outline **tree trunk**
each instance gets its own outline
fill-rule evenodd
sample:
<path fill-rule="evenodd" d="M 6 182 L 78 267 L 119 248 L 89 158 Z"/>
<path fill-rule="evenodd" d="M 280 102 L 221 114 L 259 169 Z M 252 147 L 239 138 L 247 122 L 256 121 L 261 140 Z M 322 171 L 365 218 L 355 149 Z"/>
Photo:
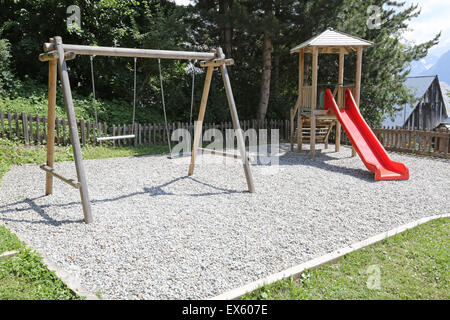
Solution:
<path fill-rule="evenodd" d="M 219 2 L 219 9 L 225 20 L 225 23 L 223 24 L 221 32 L 222 42 L 224 46 L 224 51 L 227 58 L 231 58 L 232 54 L 232 24 L 230 14 L 230 12 L 233 0 L 222 0 L 220 1 Z"/>
<path fill-rule="evenodd" d="M 279 45 L 274 45 L 273 60 L 273 76 L 272 74 L 273 80 L 273 89 L 272 94 L 274 98 L 275 96 L 275 101 L 279 101 L 278 100 L 280 93 L 280 57 L 281 53 L 280 50 Z"/>
<path fill-rule="evenodd" d="M 271 61 L 272 41 L 270 32 L 267 29 L 264 33 L 264 39 L 263 62 L 263 67 L 261 87 L 260 94 L 260 100 L 258 110 L 258 119 L 262 121 L 265 119 L 268 107 L 269 100 L 270 94 L 271 68 Z"/>

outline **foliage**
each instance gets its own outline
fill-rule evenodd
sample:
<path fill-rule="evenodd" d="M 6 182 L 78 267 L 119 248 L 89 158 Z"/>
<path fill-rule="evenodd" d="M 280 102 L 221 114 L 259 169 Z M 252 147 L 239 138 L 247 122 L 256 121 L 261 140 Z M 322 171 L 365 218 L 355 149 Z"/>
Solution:
<path fill-rule="evenodd" d="M 47 91 L 47 86 L 39 83 L 27 77 L 22 81 L 16 81 L 16 86 L 10 90 L 9 95 L 0 98 L 0 109 L 4 112 L 15 112 L 19 113 L 24 112 L 31 115 L 38 115 L 43 117 L 47 117 L 48 108 Z M 96 104 L 99 122 L 105 122 L 110 125 L 128 124 L 132 122 L 132 114 L 133 110 L 132 103 L 119 99 L 112 99 L 112 101 L 103 99 L 97 99 Z M 72 92 L 75 114 L 77 118 L 82 118 L 88 121 L 95 122 L 95 110 L 92 95 L 84 96 L 76 92 Z M 163 123 L 163 118 L 161 114 L 156 113 L 137 112 L 135 120 L 139 123 Z M 57 90 L 56 116 L 60 119 L 67 119 L 64 102 L 61 90 Z"/>
<path fill-rule="evenodd" d="M 346 255 L 337 264 L 329 264 L 321 266 L 316 269 L 303 272 L 297 279 L 292 278 L 280 281 L 257 290 L 244 296 L 243 299 L 337 299 L 431 299 L 448 300 L 450 296 L 449 281 L 450 281 L 449 264 L 450 257 L 448 243 L 450 235 L 450 218 L 435 220 L 390 238 L 382 242 Z M 369 276 L 368 266 L 377 266 L 380 271 L 380 288 L 369 289 L 367 284 Z"/>
<path fill-rule="evenodd" d="M 0 95 L 6 95 L 8 91 L 12 89 L 14 85 L 14 77 L 13 73 L 11 69 L 11 65 L 10 60 L 11 62 L 10 44 L 7 39 L 0 39 Z"/>
<path fill-rule="evenodd" d="M 364 1 L 352 0 L 330 1 L 325 0 L 309 1 L 270 1 L 260 2 L 251 0 L 233 1 L 229 11 L 221 10 L 221 4 L 231 0 L 197 0 L 192 19 L 197 43 L 228 45 L 223 37 L 227 20 L 233 25 L 232 55 L 238 63 L 233 69 L 233 82 L 237 88 L 235 92 L 238 103 L 243 110 L 244 117 L 255 116 L 263 65 L 262 60 L 264 31 L 270 31 L 273 39 L 272 88 L 270 104 L 267 116 L 271 118 L 288 118 L 289 110 L 296 101 L 298 77 L 298 60 L 290 54 L 289 49 L 308 39 L 330 27 L 374 42 L 374 47 L 365 50 L 363 61 L 363 71 L 361 95 L 361 111 L 371 125 L 379 125 L 383 112 L 392 112 L 395 105 L 400 104 L 411 98 L 403 84 L 410 62 L 425 57 L 429 48 L 437 43 L 439 35 L 424 44 L 416 45 L 402 44 L 401 38 L 407 27 L 407 22 L 418 16 L 417 6 L 406 7 L 404 2 L 384 0 L 372 0 Z M 337 83 L 337 57 L 333 55 L 320 55 L 319 83 Z M 367 10 L 372 4 L 381 8 L 382 24 L 380 29 L 369 29 L 366 24 L 370 15 Z M 345 60 L 345 82 L 354 82 L 355 66 L 355 54 L 350 54 Z M 265 15 L 268 4 L 273 13 L 269 16 Z M 311 64 L 309 54 L 305 63 Z"/>
<path fill-rule="evenodd" d="M 49 41 L 50 36 L 60 35 L 65 43 L 92 45 L 137 47 L 142 48 L 183 49 L 186 30 L 180 20 L 183 15 L 182 9 L 170 1 L 80 1 L 25 0 L 21 1 L 9 1 L 3 4 L 0 13 L 0 33 L 12 43 L 13 66 L 22 80 L 32 78 L 43 84 L 47 81 L 47 64 L 41 62 L 36 58 L 42 51 L 42 44 Z M 131 123 L 133 92 L 133 60 L 128 58 L 95 57 L 94 62 L 95 83 L 98 99 L 109 101 L 99 116 L 100 121 L 111 122 L 108 115 L 115 119 L 129 115 L 129 119 L 123 119 L 122 122 Z M 138 59 L 137 86 L 137 102 L 136 120 L 142 122 L 160 122 L 162 115 L 161 90 L 159 83 L 158 64 L 155 59 Z M 189 117 L 191 84 L 190 77 L 183 72 L 187 62 L 171 61 L 162 61 L 165 95 L 169 119 L 173 121 L 186 121 Z M 88 97 L 92 89 L 90 64 L 89 57 L 79 56 L 74 60 L 68 62 L 72 91 L 81 94 L 90 104 L 92 99 Z M 74 4 L 81 8 L 81 28 L 67 28 L 65 21 L 67 16 L 66 11 L 67 7 Z M 201 93 L 201 86 L 197 86 L 196 95 L 197 104 Z M 110 103 L 117 104 L 117 108 L 109 109 Z M 201 84 L 203 76 L 199 76 L 196 82 Z"/>
<path fill-rule="evenodd" d="M 270 37 L 272 48 L 270 91 L 268 118 L 288 118 L 289 110 L 295 103 L 297 94 L 298 60 L 290 54 L 289 49 L 329 27 L 375 42 L 373 47 L 364 52 L 361 98 L 361 111 L 372 126 L 379 124 L 382 113 L 392 112 L 395 106 L 411 98 L 403 84 L 410 62 L 424 57 L 432 46 L 437 43 L 439 35 L 424 44 L 415 45 L 405 44 L 400 40 L 408 22 L 418 16 L 417 6 L 406 6 L 403 2 L 387 0 L 296 1 L 292 0 L 257 1 L 251 0 L 196 0 L 193 6 L 178 6 L 172 1 L 143 0 L 111 1 L 62 0 L 23 0 L 3 2 L 0 14 L 0 35 L 10 41 L 12 50 L 12 68 L 22 80 L 32 78 L 45 85 L 47 76 L 46 64 L 35 59 L 42 50 L 42 44 L 55 35 L 61 35 L 65 43 L 130 47 L 207 51 L 220 45 L 237 63 L 229 69 L 240 119 L 256 118 L 263 70 L 263 50 L 265 37 Z M 129 123 L 126 116 L 130 110 L 133 93 L 133 60 L 128 58 L 94 57 L 94 63 L 97 97 L 108 102 L 100 113 L 100 121 L 109 121 L 108 117 Z M 191 87 L 190 76 L 185 74 L 186 61 L 163 60 L 162 63 L 165 95 L 169 120 L 186 122 L 189 118 Z M 158 65 L 156 59 L 138 59 L 137 78 L 137 118 L 142 122 L 146 119 L 162 119 L 162 109 Z M 90 57 L 80 56 L 73 61 L 68 62 L 73 91 L 85 97 L 86 105 L 91 101 Z M 220 76 L 214 76 L 205 120 L 219 122 L 230 120 Z M 337 57 L 321 55 L 319 82 L 337 82 Z M 81 26 L 68 28 L 66 24 L 67 7 L 74 4 L 81 8 Z M 366 24 L 370 14 L 367 10 L 372 4 L 381 8 L 382 24 L 380 29 L 369 29 Z M 346 59 L 345 82 L 354 82 L 355 54 L 350 54 Z M 195 106 L 201 101 L 203 74 L 196 77 Z M 117 108 L 108 106 L 117 103 Z"/>

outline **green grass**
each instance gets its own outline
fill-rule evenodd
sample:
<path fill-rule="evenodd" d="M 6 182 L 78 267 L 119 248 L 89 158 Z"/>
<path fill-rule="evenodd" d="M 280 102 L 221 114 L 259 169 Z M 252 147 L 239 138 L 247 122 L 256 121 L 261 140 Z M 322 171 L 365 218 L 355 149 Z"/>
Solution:
<path fill-rule="evenodd" d="M 12 257 L 0 260 L 0 299 L 18 299 L 22 300 L 29 299 L 37 300 L 39 299 L 52 300 L 83 299 L 70 291 L 59 278 L 44 265 L 41 256 L 29 248 L 5 227 L 0 224 L 0 253 L 7 251 L 19 250 L 19 254 Z M 14 164 L 19 165 L 30 163 L 35 164 L 41 164 L 46 162 L 46 146 L 26 146 L 4 139 L 0 139 L 0 179 Z M 154 145 L 153 146 L 131 147 L 107 147 L 87 146 L 82 148 L 83 159 L 99 159 L 103 158 L 137 156 L 143 155 L 168 153 L 168 146 Z M 64 147 L 58 146 L 55 149 L 55 161 L 64 161 L 73 160 L 71 146 Z"/>
<path fill-rule="evenodd" d="M 0 300 L 14 299 L 15 300 L 78 300 L 83 299 L 70 291 L 70 289 L 56 276 L 54 272 L 48 270 L 40 255 L 28 247 L 23 243 L 5 227 L 0 224 L 0 253 L 6 251 L 17 250 L 20 252 L 12 257 L 0 259 Z"/>
<path fill-rule="evenodd" d="M 4 139 L 0 139 L 0 179 L 10 168 L 13 164 L 20 165 L 29 163 L 34 164 L 42 164 L 46 162 L 46 146 L 25 146 L 19 143 Z M 137 156 L 155 154 L 169 153 L 168 147 L 164 145 L 148 145 L 150 146 L 128 147 L 89 146 L 87 146 L 82 148 L 83 159 L 98 159 L 118 157 L 122 157 Z M 71 146 L 55 146 L 55 162 L 74 160 Z"/>
<path fill-rule="evenodd" d="M 432 221 L 368 247 L 344 256 L 338 263 L 324 265 L 315 269 L 306 271 L 298 277 L 283 280 L 263 287 L 244 296 L 243 299 L 284 299 L 288 300 L 311 299 L 450 299 L 449 274 L 450 250 L 449 246 L 450 234 L 450 218 L 445 218 Z M 380 272 L 379 288 L 373 287 L 374 271 L 368 268 L 374 265 Z M 368 289 L 368 282 L 372 288 Z"/>

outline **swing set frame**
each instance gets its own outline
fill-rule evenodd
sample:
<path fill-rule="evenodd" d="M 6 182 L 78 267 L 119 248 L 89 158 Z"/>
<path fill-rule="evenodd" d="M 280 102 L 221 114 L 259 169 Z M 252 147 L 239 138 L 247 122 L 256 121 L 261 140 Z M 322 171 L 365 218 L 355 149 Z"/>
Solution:
<path fill-rule="evenodd" d="M 114 47 L 104 47 L 63 44 L 61 36 L 55 36 L 43 45 L 44 51 L 39 57 L 40 61 L 49 61 L 48 100 L 47 162 L 39 167 L 46 172 L 46 195 L 51 195 L 53 191 L 53 176 L 79 190 L 85 223 L 92 223 L 93 219 L 82 155 L 69 78 L 66 61 L 75 59 L 77 55 L 93 55 L 143 58 L 201 60 L 200 66 L 207 68 L 203 91 L 198 118 L 195 124 L 194 138 L 188 175 L 194 175 L 195 162 L 198 151 L 202 151 L 200 144 L 203 122 L 214 68 L 219 67 L 221 72 L 239 150 L 248 187 L 250 193 L 256 192 L 242 131 L 240 127 L 239 120 L 228 72 L 227 67 L 234 64 L 233 59 L 227 59 L 220 47 L 209 52 L 200 52 L 142 49 Z M 55 120 L 56 95 L 57 85 L 57 73 L 59 74 L 69 126 L 69 132 L 77 175 L 77 181 L 65 177 L 54 170 Z M 215 151 L 211 154 L 224 155 L 224 152 Z"/>

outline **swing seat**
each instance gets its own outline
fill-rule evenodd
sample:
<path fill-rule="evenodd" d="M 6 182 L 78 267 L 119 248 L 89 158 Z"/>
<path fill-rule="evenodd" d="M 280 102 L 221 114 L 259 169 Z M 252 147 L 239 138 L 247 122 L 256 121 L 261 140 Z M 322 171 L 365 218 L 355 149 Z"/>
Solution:
<path fill-rule="evenodd" d="M 96 139 L 98 141 L 96 142 L 112 140 L 125 139 L 130 139 L 135 138 L 135 135 L 121 135 L 117 136 L 114 136 L 100 137 Z"/>

